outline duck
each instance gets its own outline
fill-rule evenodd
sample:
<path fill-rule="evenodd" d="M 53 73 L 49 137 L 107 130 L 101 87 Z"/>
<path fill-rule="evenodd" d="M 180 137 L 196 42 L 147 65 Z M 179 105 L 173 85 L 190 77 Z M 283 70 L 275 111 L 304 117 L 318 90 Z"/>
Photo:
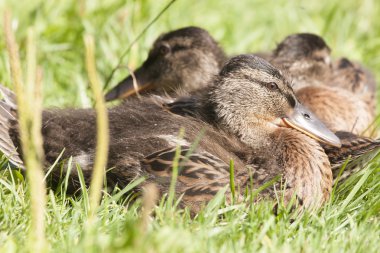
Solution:
<path fill-rule="evenodd" d="M 318 35 L 307 33 L 301 33 L 288 36 L 276 47 L 271 58 L 270 62 L 288 73 L 292 79 L 293 87 L 300 101 L 311 110 L 333 131 L 341 131 L 350 132 L 360 135 L 366 135 L 365 131 L 374 120 L 375 115 L 374 80 L 369 71 L 364 71 L 364 69 L 344 58 L 338 60 L 337 63 L 333 63 L 330 54 L 331 50 L 324 40 Z"/>
<path fill-rule="evenodd" d="M 330 48 L 326 43 L 323 38 L 317 35 L 309 33 L 299 33 L 295 34 L 292 34 L 286 37 L 282 40 L 268 57 L 268 61 L 272 63 L 276 67 L 281 69 L 289 74 L 292 80 L 292 86 L 294 90 L 298 90 L 304 87 L 313 85 L 317 86 L 324 85 L 325 81 L 330 78 L 331 71 L 330 70 L 331 63 Z"/>
<path fill-rule="evenodd" d="M 266 190 L 262 198 L 270 198 L 275 196 L 275 189 L 283 189 L 285 203 L 290 203 L 294 196 L 302 208 L 318 208 L 329 199 L 332 188 L 332 173 L 329 159 L 319 142 L 339 148 L 341 143 L 338 137 L 319 121 L 317 117 L 300 103 L 296 97 L 290 83 L 279 71 L 266 61 L 253 55 L 247 54 L 231 58 L 217 75 L 200 101 L 204 105 L 199 109 L 207 120 L 200 120 L 194 117 L 185 117 L 166 110 L 149 97 L 129 100 L 108 109 L 110 142 L 107 168 L 111 168 L 106 174 L 107 186 L 123 187 L 137 177 L 145 177 L 145 182 L 157 184 L 161 194 L 168 191 L 176 152 L 180 154 L 176 191 L 177 196 L 181 196 L 181 207 L 188 207 L 192 213 L 196 213 L 221 190 L 226 190 L 227 200 L 231 192 L 226 188 L 230 182 L 230 159 L 234 161 L 234 170 L 236 189 L 240 189 L 238 198 L 242 198 L 250 180 L 254 180 L 254 187 L 258 187 L 280 175 L 282 179 L 275 187 Z M 95 152 L 96 114 L 93 109 L 66 109 L 44 109 L 42 116 L 42 126 L 43 146 L 46 166 L 53 164 L 64 150 L 61 159 L 66 160 L 71 156 L 73 162 L 81 167 L 87 184 L 91 177 Z M 8 98 L 2 102 L 0 113 L 1 130 L 0 149 L 8 158 L 10 162 L 22 167 L 22 152 L 20 144 L 17 120 L 14 116 L 15 109 Z M 73 171 L 69 186 L 74 190 L 79 188 L 78 176 Z M 61 171 L 53 170 L 52 181 L 58 181 Z M 182 128 L 185 134 L 178 134 Z M 191 145 L 196 141 L 197 145 Z"/>
<path fill-rule="evenodd" d="M 203 88 L 208 85 L 213 76 L 217 74 L 222 67 L 227 58 L 223 50 L 209 33 L 205 30 L 199 27 L 190 26 L 175 30 L 161 35 L 155 40 L 147 58 L 139 68 L 121 81 L 105 95 L 105 100 L 108 101 L 125 98 L 140 92 L 143 93 L 176 95 L 182 94 Z M 136 87 L 134 85 L 135 81 Z"/>

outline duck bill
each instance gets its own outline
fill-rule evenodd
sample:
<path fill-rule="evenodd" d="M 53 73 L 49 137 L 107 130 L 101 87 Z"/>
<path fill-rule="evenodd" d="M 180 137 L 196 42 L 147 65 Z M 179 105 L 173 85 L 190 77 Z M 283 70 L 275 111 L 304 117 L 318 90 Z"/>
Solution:
<path fill-rule="evenodd" d="M 140 68 L 119 83 L 105 95 L 105 100 L 107 101 L 111 101 L 113 100 L 126 98 L 139 92 L 147 90 L 153 88 L 153 84 L 150 80 L 146 73 L 148 71 L 145 71 L 143 67 L 140 67 Z"/>
<path fill-rule="evenodd" d="M 329 145 L 337 147 L 341 147 L 341 142 L 339 138 L 330 130 L 310 111 L 301 104 L 297 103 L 292 112 L 286 117 L 282 118 L 283 122 L 289 127 L 296 129 L 312 138 Z"/>

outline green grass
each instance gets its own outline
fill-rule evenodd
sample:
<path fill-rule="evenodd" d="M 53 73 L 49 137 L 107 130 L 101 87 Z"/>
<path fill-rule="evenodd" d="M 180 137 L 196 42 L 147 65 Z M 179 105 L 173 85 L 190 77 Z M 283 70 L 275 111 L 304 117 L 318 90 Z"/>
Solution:
<path fill-rule="evenodd" d="M 304 214 L 293 222 L 291 215 L 282 209 L 277 217 L 272 214 L 273 203 L 265 202 L 255 205 L 225 205 L 223 196 L 219 196 L 193 220 L 186 211 L 174 210 L 170 204 L 161 201 L 155 209 L 155 216 L 144 230 L 140 213 L 140 200 L 130 202 L 126 199 L 119 199 L 117 194 L 104 195 L 98 214 L 98 219 L 93 225 L 86 223 L 89 202 L 87 193 L 75 198 L 49 191 L 45 219 L 48 251 L 57 252 L 214 252 L 322 252 L 378 252 L 380 235 L 380 160 L 373 160 L 368 167 L 335 189 L 332 201 L 316 214 Z M 160 33 L 183 26 L 196 25 L 206 28 L 221 44 L 229 54 L 270 50 L 286 35 L 297 32 L 313 32 L 323 35 L 336 57 L 343 56 L 362 62 L 380 78 L 380 1 L 333 0 L 324 2 L 249 0 L 232 1 L 226 0 L 193 1 L 177 0 L 132 48 L 123 62 L 134 69 L 143 61 L 151 44 Z M 44 105 L 84 107 L 93 105 L 85 64 L 84 34 L 91 34 L 95 38 L 97 67 L 101 81 L 105 81 L 123 53 L 134 39 L 169 1 L 134 0 L 87 1 L 51 1 L 40 0 L 20 1 L 0 1 L 0 13 L 6 8 L 12 10 L 22 62 L 26 62 L 26 44 L 28 27 L 34 27 L 39 65 L 43 68 Z M 28 184 L 18 174 L 3 170 L 0 175 L 0 252 L 19 252 L 28 251 L 28 230 L 30 226 Z M 4 33 L 0 30 L 0 82 L 12 88 L 8 55 L 5 51 Z M 119 69 L 112 82 L 111 86 L 127 74 L 126 69 Z"/>

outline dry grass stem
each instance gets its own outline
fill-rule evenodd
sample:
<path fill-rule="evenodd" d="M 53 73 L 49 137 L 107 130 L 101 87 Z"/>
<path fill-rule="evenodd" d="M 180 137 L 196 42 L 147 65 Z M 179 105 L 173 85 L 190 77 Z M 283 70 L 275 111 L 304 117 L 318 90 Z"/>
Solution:
<path fill-rule="evenodd" d="M 43 179 L 44 177 L 42 168 L 43 164 L 43 151 L 42 146 L 41 123 L 42 98 L 41 93 L 41 75 L 36 75 L 36 50 L 33 30 L 28 29 L 27 46 L 27 68 L 26 87 L 23 83 L 23 78 L 17 45 L 14 34 L 11 27 L 11 17 L 10 13 L 6 11 L 4 15 L 4 32 L 6 40 L 6 45 L 10 60 L 12 78 L 16 92 L 18 108 L 18 116 L 22 149 L 24 162 L 27 169 L 27 177 L 29 182 L 31 201 L 31 225 L 29 233 L 29 242 L 31 245 L 30 250 L 34 252 L 41 252 L 45 250 L 44 220 L 46 200 L 46 187 Z"/>
<path fill-rule="evenodd" d="M 84 41 L 86 49 L 86 65 L 91 88 L 93 92 L 95 101 L 95 107 L 97 115 L 97 137 L 96 154 L 92 178 L 90 188 L 90 216 L 93 216 L 94 213 L 99 204 L 105 169 L 107 162 L 108 155 L 109 137 L 108 114 L 105 104 L 101 86 L 97 75 L 95 63 L 94 48 L 94 41 L 92 36 L 87 35 L 84 37 Z"/>

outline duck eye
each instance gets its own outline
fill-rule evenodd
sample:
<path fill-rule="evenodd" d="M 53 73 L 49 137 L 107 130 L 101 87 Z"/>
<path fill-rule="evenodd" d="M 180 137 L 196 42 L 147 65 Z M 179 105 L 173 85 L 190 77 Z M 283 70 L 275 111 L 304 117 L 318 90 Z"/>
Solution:
<path fill-rule="evenodd" d="M 274 82 L 269 82 L 268 84 L 267 82 L 267 87 L 271 90 L 277 90 L 278 89 L 278 85 Z"/>
<path fill-rule="evenodd" d="M 159 53 L 163 55 L 165 55 L 169 53 L 170 51 L 170 47 L 167 45 L 164 44 L 160 46 L 159 49 Z"/>

